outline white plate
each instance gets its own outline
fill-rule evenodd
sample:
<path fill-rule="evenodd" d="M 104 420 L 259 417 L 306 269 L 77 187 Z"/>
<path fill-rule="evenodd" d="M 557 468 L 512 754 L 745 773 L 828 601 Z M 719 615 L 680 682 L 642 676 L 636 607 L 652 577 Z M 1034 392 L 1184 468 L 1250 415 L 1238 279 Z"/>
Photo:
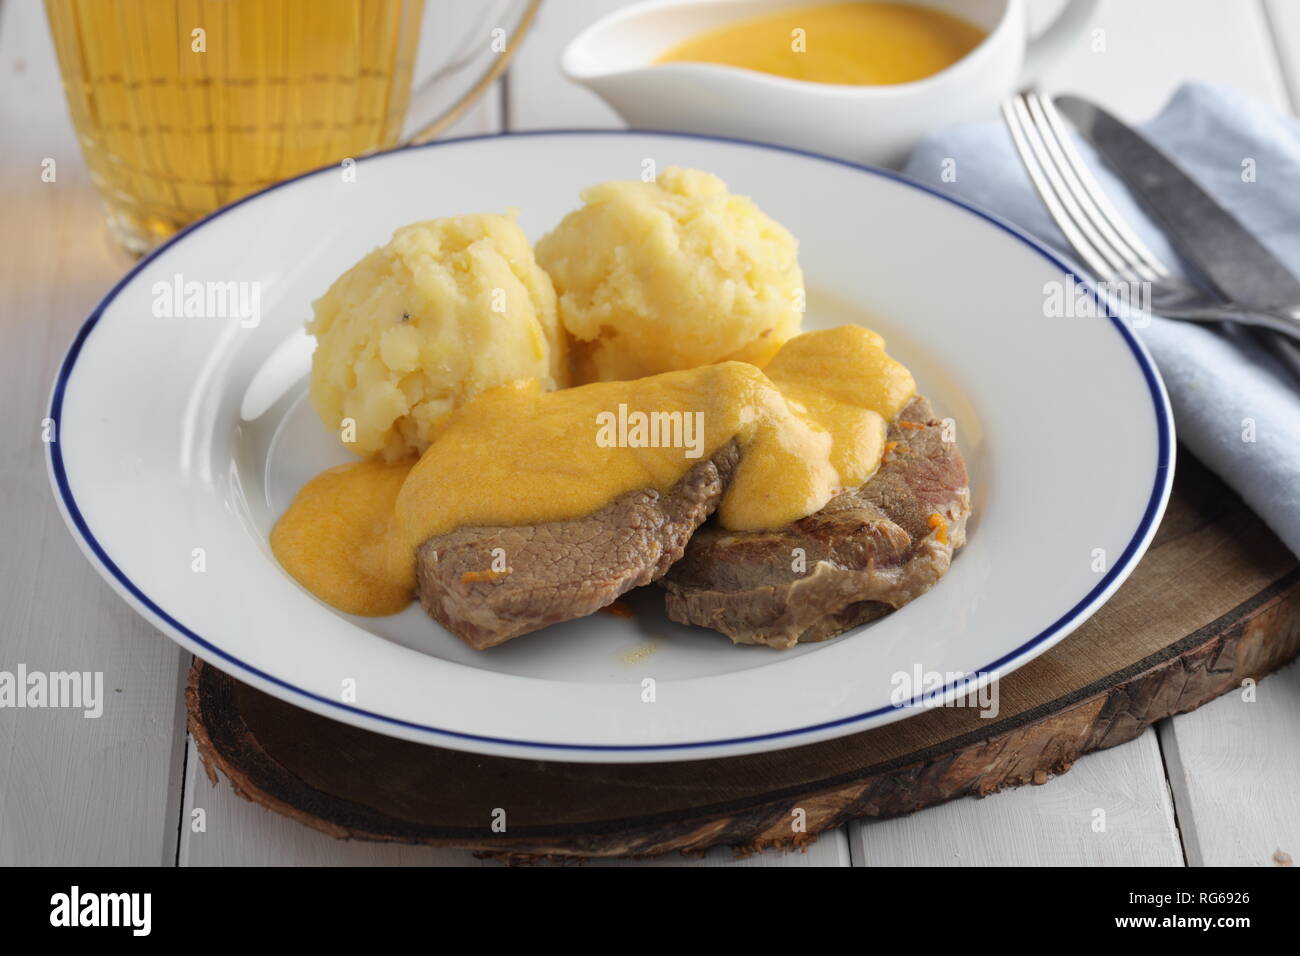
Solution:
<path fill-rule="evenodd" d="M 892 705 L 898 674 L 942 674 L 945 695 L 1019 666 L 1068 635 L 1115 590 L 1144 551 L 1163 510 L 1172 474 L 1173 438 L 1164 390 L 1147 354 L 1121 322 L 1044 316 L 1044 284 L 1063 281 L 1064 265 L 1015 229 L 889 173 L 756 144 L 668 134 L 572 131 L 467 139 L 379 155 L 359 161 L 353 183 L 332 167 L 274 187 L 201 221 L 138 265 L 89 317 L 69 350 L 52 393 L 50 469 L 60 507 L 88 557 L 128 603 L 183 646 L 247 683 L 324 715 L 384 733 L 460 749 L 525 757 L 615 762 L 712 757 L 781 748 L 859 731 L 912 713 Z M 798 235 L 809 292 L 808 328 L 857 321 L 880 330 L 942 416 L 952 416 L 971 472 L 974 506 L 968 544 L 938 587 L 898 612 L 838 639 L 785 652 L 733 645 L 717 632 L 671 625 L 647 594 L 634 620 L 599 614 L 475 653 L 414 608 L 388 619 L 341 616 L 309 595 L 281 570 L 266 545 L 269 529 L 303 481 L 346 456 L 303 400 L 310 344 L 301 330 L 311 305 L 336 276 L 401 225 L 420 218 L 519 207 L 524 230 L 537 239 L 577 203 L 581 188 L 607 179 L 640 177 L 645 160 L 713 170 Z M 251 329 L 234 319 L 154 317 L 155 284 L 185 280 L 260 282 L 261 321 Z"/>

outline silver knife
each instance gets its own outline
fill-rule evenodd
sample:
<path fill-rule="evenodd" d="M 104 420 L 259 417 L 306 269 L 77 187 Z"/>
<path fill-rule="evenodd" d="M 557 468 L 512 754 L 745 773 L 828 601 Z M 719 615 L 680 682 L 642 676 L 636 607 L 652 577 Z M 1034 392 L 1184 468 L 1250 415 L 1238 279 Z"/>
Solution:
<path fill-rule="evenodd" d="M 1075 95 L 1055 96 L 1054 102 L 1117 174 L 1179 252 L 1222 297 L 1237 305 L 1300 320 L 1300 281 L 1229 212 L 1148 140 L 1100 107 Z M 1281 334 L 1257 328 L 1250 331 L 1300 382 L 1300 345 Z"/>
<path fill-rule="evenodd" d="M 1053 101 L 1117 173 L 1183 257 L 1196 267 L 1217 291 L 1230 301 L 1254 308 L 1291 313 L 1300 308 L 1300 281 L 1229 212 L 1144 137 L 1098 106 L 1074 95 L 1057 96 Z"/>

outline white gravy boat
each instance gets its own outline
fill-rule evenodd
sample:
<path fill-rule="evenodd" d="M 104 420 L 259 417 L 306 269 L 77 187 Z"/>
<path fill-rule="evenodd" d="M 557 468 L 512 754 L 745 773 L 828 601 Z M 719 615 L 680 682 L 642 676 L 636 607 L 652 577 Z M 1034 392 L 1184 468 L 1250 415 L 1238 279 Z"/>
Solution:
<path fill-rule="evenodd" d="M 925 0 L 927 6 L 959 15 L 987 31 L 985 41 L 952 66 L 916 82 L 878 86 L 832 85 L 795 80 L 728 66 L 690 63 L 652 64 L 656 57 L 676 44 L 703 31 L 786 8 L 810 5 L 823 0 L 652 0 L 619 10 L 594 23 L 569 43 L 560 59 L 564 75 L 596 92 L 633 127 L 712 134 L 774 143 L 859 161 L 897 166 L 924 134 L 954 122 L 993 117 L 999 103 L 1034 77 L 1090 17 L 1098 0 L 1071 0 L 1050 25 L 1034 38 L 1029 38 L 1025 0 Z"/>

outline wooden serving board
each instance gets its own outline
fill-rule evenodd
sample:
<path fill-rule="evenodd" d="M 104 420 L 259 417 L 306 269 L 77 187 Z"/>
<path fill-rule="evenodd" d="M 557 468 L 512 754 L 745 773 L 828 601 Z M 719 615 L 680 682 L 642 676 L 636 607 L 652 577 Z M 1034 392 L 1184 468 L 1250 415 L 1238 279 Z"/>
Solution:
<path fill-rule="evenodd" d="M 982 720 L 973 708 L 935 708 L 890 725 L 831 741 L 775 752 L 717 760 L 625 765 L 597 765 L 486 757 L 398 740 L 320 717 L 239 683 L 215 668 L 196 660 L 187 692 L 190 730 L 211 779 L 223 773 L 241 795 L 334 836 L 460 847 L 512 857 L 634 855 L 701 850 L 720 843 L 748 849 L 800 843 L 856 817 L 898 815 L 968 794 L 984 794 L 1065 772 L 1081 754 L 1133 739 L 1155 720 L 1189 710 L 1285 664 L 1300 651 L 1300 570 L 1294 557 L 1243 503 L 1182 449 L 1174 493 L 1152 547 L 1129 580 L 1093 618 L 1062 643 L 1001 681 L 999 716 Z M 494 809 L 506 809 L 506 832 L 492 831 Z M 804 810 L 805 830 L 791 825 Z"/>

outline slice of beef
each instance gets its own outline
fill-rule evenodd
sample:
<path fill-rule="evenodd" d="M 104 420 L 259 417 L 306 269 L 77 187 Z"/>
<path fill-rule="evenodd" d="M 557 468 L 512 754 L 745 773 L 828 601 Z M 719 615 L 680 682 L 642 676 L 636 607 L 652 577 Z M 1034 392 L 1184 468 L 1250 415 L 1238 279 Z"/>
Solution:
<path fill-rule="evenodd" d="M 772 532 L 729 532 L 711 522 L 694 535 L 684 556 L 660 583 L 665 590 L 668 615 L 675 621 L 717 629 L 736 642 L 788 648 L 799 642 L 825 640 L 906 604 L 933 586 L 947 570 L 954 551 L 964 543 L 970 500 L 966 467 L 955 442 L 947 439 L 928 402 L 918 395 L 888 428 L 888 451 L 878 471 L 858 489 L 835 496 L 821 511 Z"/>
<path fill-rule="evenodd" d="M 576 520 L 523 526 L 465 528 L 426 540 L 417 553 L 417 593 L 425 611 L 475 649 L 485 649 L 548 625 L 589 615 L 631 589 L 656 581 L 681 557 L 691 535 L 715 511 L 739 458 L 738 446 L 733 441 L 708 460 L 696 464 L 667 495 L 651 489 L 628 493 L 591 515 Z M 505 565 L 503 574 L 492 570 Z"/>

